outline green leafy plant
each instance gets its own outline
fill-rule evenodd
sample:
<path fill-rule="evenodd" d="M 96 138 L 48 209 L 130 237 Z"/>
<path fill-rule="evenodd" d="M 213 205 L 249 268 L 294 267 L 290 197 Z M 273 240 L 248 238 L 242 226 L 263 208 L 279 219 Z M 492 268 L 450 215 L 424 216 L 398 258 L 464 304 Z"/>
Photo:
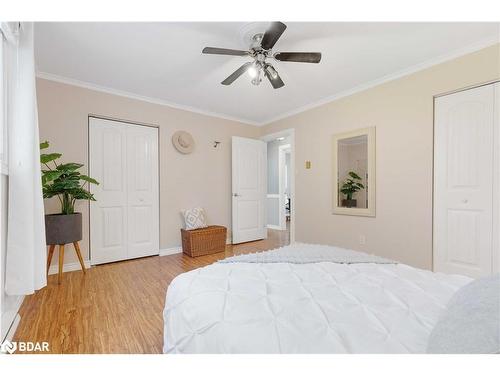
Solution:
<path fill-rule="evenodd" d="M 347 200 L 352 200 L 353 198 L 353 194 L 359 191 L 360 190 L 365 188 L 363 184 L 362 185 L 360 181 L 362 180 L 360 176 L 355 173 L 354 171 L 347 172 L 349 177 L 344 181 L 341 187 L 340 191 L 345 195 Z"/>
<path fill-rule="evenodd" d="M 83 164 L 73 163 L 58 164 L 56 161 L 63 155 L 59 153 L 48 153 L 40 155 L 40 161 L 42 165 L 42 185 L 44 198 L 50 198 L 57 196 L 61 204 L 61 214 L 73 214 L 75 211 L 75 204 L 77 200 L 90 200 L 95 201 L 94 195 L 85 189 L 87 184 L 100 184 L 96 180 L 86 175 L 79 173 L 78 169 L 84 166 Z M 49 148 L 49 142 L 45 141 L 40 144 L 40 151 Z"/>

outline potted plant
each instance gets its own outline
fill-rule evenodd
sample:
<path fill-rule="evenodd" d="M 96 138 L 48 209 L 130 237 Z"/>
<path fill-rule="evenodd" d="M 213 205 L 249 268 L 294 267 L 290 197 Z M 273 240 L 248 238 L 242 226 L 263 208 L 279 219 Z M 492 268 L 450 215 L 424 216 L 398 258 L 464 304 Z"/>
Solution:
<path fill-rule="evenodd" d="M 357 200 L 353 199 L 353 195 L 360 190 L 365 188 L 363 184 L 361 184 L 361 177 L 354 172 L 355 171 L 351 171 L 347 173 L 349 177 L 344 181 L 340 189 L 341 193 L 343 193 L 346 197 L 346 199 L 342 199 L 342 207 L 357 207 Z"/>
<path fill-rule="evenodd" d="M 42 185 L 44 198 L 51 198 L 55 196 L 59 199 L 61 206 L 61 212 L 57 214 L 51 214 L 45 215 L 46 241 L 48 245 L 58 245 L 77 242 L 82 239 L 82 214 L 75 212 L 75 204 L 77 200 L 95 200 L 94 196 L 86 188 L 86 184 L 99 184 L 96 180 L 86 175 L 82 174 L 77 171 L 84 165 L 77 163 L 59 163 L 55 162 L 63 155 L 59 153 L 40 154 L 40 161 L 42 165 Z M 40 144 L 40 150 L 48 149 L 49 143 L 46 141 Z"/>

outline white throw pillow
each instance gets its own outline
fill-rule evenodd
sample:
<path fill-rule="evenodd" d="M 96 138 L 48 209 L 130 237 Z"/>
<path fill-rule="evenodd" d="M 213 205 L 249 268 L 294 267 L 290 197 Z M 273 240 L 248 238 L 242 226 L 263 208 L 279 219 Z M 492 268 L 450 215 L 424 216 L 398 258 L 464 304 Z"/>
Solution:
<path fill-rule="evenodd" d="M 203 208 L 198 207 L 183 211 L 185 223 L 185 230 L 189 230 L 208 227 L 207 226 L 205 214 Z"/>

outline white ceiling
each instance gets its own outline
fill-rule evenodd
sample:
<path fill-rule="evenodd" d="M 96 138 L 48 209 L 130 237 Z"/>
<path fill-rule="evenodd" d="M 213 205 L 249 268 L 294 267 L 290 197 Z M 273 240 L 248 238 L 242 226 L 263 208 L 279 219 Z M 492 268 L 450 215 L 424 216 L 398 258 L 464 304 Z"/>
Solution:
<path fill-rule="evenodd" d="M 286 86 L 275 91 L 266 80 L 259 86 L 253 86 L 246 74 L 230 86 L 224 86 L 219 83 L 250 58 L 241 57 L 202 55 L 201 50 L 206 46 L 247 49 L 250 36 L 253 32 L 265 29 L 265 23 L 37 23 L 35 31 L 37 69 L 41 76 L 79 81 L 92 86 L 137 96 L 183 108 L 260 125 L 328 100 L 388 76 L 467 52 L 492 43 L 500 35 L 497 23 L 287 23 L 288 28 L 275 46 L 274 51 L 299 51 L 322 52 L 321 64 L 307 64 L 278 62 L 274 63 Z"/>

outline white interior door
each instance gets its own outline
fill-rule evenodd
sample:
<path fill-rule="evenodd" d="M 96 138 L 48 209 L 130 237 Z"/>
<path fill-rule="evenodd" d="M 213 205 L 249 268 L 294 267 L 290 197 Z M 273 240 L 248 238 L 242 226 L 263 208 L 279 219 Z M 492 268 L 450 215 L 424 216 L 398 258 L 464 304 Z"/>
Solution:
<path fill-rule="evenodd" d="M 232 137 L 232 243 L 239 243 L 267 238 L 267 233 L 265 219 L 265 205 L 267 185 L 266 180 L 267 147 L 265 142 L 259 140 L 237 137 Z"/>
<path fill-rule="evenodd" d="M 91 203 L 90 218 L 91 264 L 98 264 L 151 255 L 159 253 L 159 214 L 158 165 L 158 129 L 96 118 L 90 118 L 90 142 L 89 146 L 90 158 L 90 174 L 101 183 L 91 187 L 97 201 Z"/>
<path fill-rule="evenodd" d="M 493 242 L 493 205 L 494 151 L 495 119 L 494 113 L 495 89 L 493 84 L 437 98 L 435 104 L 434 185 L 434 270 L 449 273 L 456 273 L 477 277 L 492 274 Z"/>

